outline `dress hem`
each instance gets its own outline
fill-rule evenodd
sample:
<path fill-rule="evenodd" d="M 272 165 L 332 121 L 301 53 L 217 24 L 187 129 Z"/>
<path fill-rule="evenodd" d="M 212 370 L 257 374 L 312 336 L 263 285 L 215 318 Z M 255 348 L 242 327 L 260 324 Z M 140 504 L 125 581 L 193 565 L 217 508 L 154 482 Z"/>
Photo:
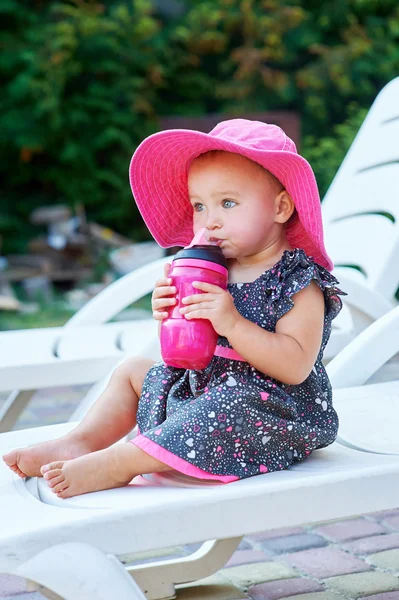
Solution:
<path fill-rule="evenodd" d="M 193 465 L 187 461 L 177 456 L 143 435 L 144 434 L 139 434 L 129 442 L 135 445 L 148 454 L 171 467 L 175 470 L 191 477 L 194 477 L 198 479 L 207 479 L 218 480 L 224 483 L 236 481 L 240 478 L 233 475 L 216 475 L 205 471 Z"/>

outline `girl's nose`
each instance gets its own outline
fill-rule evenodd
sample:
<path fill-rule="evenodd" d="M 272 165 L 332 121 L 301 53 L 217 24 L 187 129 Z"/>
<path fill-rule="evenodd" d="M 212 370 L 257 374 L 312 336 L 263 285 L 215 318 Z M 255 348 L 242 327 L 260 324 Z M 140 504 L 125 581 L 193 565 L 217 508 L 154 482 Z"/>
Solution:
<path fill-rule="evenodd" d="M 206 223 L 206 228 L 209 230 L 213 230 L 217 228 L 220 228 L 221 224 L 220 219 L 217 214 L 209 212 L 207 216 Z"/>

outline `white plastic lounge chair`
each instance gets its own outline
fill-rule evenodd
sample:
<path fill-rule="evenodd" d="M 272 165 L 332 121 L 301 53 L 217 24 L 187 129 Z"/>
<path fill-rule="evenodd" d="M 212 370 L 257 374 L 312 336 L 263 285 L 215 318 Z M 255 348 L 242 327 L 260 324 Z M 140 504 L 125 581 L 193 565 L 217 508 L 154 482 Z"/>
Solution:
<path fill-rule="evenodd" d="M 89 494 L 62 501 L 50 493 L 42 479 L 21 480 L 4 466 L 0 464 L 0 572 L 19 575 L 44 586 L 67 600 L 135 600 L 170 598 L 174 592 L 174 584 L 196 580 L 214 572 L 223 566 L 243 536 L 262 530 L 348 517 L 353 515 L 390 509 L 397 506 L 399 494 L 399 443 L 397 435 L 399 382 L 361 386 L 381 365 L 399 350 L 399 308 L 396 308 L 365 330 L 329 364 L 329 373 L 336 389 L 335 402 L 341 421 L 340 439 L 330 447 L 317 451 L 307 460 L 286 471 L 262 475 L 226 485 L 200 483 L 182 476 L 158 475 L 136 479 L 126 488 Z M 189 558 L 136 566 L 126 570 L 114 556 L 200 541 L 212 538 Z M 0 452 L 54 437 L 70 429 L 71 423 L 7 433 L 0 435 Z"/>
<path fill-rule="evenodd" d="M 334 324 L 333 334 L 325 352 L 325 359 L 331 358 L 362 329 L 397 304 L 394 297 L 399 284 L 399 152 L 398 148 L 399 130 L 399 76 L 385 86 L 377 96 L 332 183 L 323 201 L 322 209 L 326 238 L 326 246 L 335 266 L 335 274 L 348 294 L 344 304 L 350 307 L 350 312 L 344 310 Z"/>
<path fill-rule="evenodd" d="M 157 323 L 152 317 L 135 321 L 106 323 L 128 306 L 153 290 L 154 282 L 162 275 L 164 263 L 170 261 L 170 257 L 165 257 L 142 267 L 117 280 L 90 301 L 71 318 L 64 327 L 12 331 L 0 333 L 0 393 L 14 390 L 0 410 L 0 432 L 9 431 L 35 391 L 42 388 L 70 385 L 88 384 L 96 382 L 114 367 L 124 356 L 140 354 L 157 360 L 160 356 L 159 351 Z"/>
<path fill-rule="evenodd" d="M 399 135 L 399 77 L 389 83 L 378 95 L 333 182 L 323 203 L 323 214 L 328 248 L 336 267 L 336 274 L 348 296 L 344 301 L 344 309 L 334 322 L 332 335 L 324 354 L 326 361 L 336 355 L 365 325 L 384 314 L 394 306 L 394 295 L 399 282 L 399 202 L 399 172 L 397 142 Z M 76 384 L 91 383 L 104 375 L 126 355 L 142 354 L 157 359 L 159 355 L 156 332 L 156 323 L 151 319 L 126 323 L 105 323 L 134 301 L 152 290 L 154 282 L 162 272 L 162 264 L 171 257 L 156 261 L 121 278 L 87 304 L 62 328 L 0 333 L 0 392 L 14 390 L 0 412 L 0 432 L 11 428 L 37 388 Z"/>

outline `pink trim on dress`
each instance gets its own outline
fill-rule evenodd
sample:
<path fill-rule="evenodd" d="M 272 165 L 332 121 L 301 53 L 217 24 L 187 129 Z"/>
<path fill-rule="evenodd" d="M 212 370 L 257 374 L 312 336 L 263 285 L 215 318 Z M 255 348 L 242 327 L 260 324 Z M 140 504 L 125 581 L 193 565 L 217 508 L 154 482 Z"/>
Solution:
<path fill-rule="evenodd" d="M 214 355 L 217 356 L 229 359 L 234 360 L 245 362 L 247 362 L 247 360 L 242 357 L 234 349 L 221 346 L 222 345 L 217 345 L 215 349 Z"/>
<path fill-rule="evenodd" d="M 219 480 L 224 483 L 228 483 L 240 479 L 236 476 L 232 475 L 217 475 L 209 473 L 193 465 L 187 461 L 177 456 L 141 434 L 140 434 L 129 442 L 137 446 L 145 452 L 176 470 L 186 475 L 200 479 L 208 479 Z"/>

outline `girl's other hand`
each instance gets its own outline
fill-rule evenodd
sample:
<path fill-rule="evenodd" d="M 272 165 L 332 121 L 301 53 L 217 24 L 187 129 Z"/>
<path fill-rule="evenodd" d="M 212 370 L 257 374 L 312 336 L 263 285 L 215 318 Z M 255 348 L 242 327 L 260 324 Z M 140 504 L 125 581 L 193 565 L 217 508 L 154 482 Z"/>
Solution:
<path fill-rule="evenodd" d="M 152 300 L 151 302 L 153 318 L 159 321 L 163 320 L 169 316 L 169 312 L 165 309 L 175 305 L 177 301 L 175 295 L 177 293 L 177 289 L 172 284 L 172 279 L 168 277 L 171 265 L 168 263 L 164 265 L 164 276 L 156 281 L 155 287 L 152 296 Z"/>
<path fill-rule="evenodd" d="M 182 302 L 185 306 L 179 310 L 187 319 L 206 319 L 210 320 L 215 330 L 218 334 L 228 338 L 240 318 L 240 315 L 235 307 L 233 299 L 230 293 L 215 285 L 204 282 L 193 282 L 193 287 L 200 290 L 205 293 L 199 293 L 183 298 Z"/>

